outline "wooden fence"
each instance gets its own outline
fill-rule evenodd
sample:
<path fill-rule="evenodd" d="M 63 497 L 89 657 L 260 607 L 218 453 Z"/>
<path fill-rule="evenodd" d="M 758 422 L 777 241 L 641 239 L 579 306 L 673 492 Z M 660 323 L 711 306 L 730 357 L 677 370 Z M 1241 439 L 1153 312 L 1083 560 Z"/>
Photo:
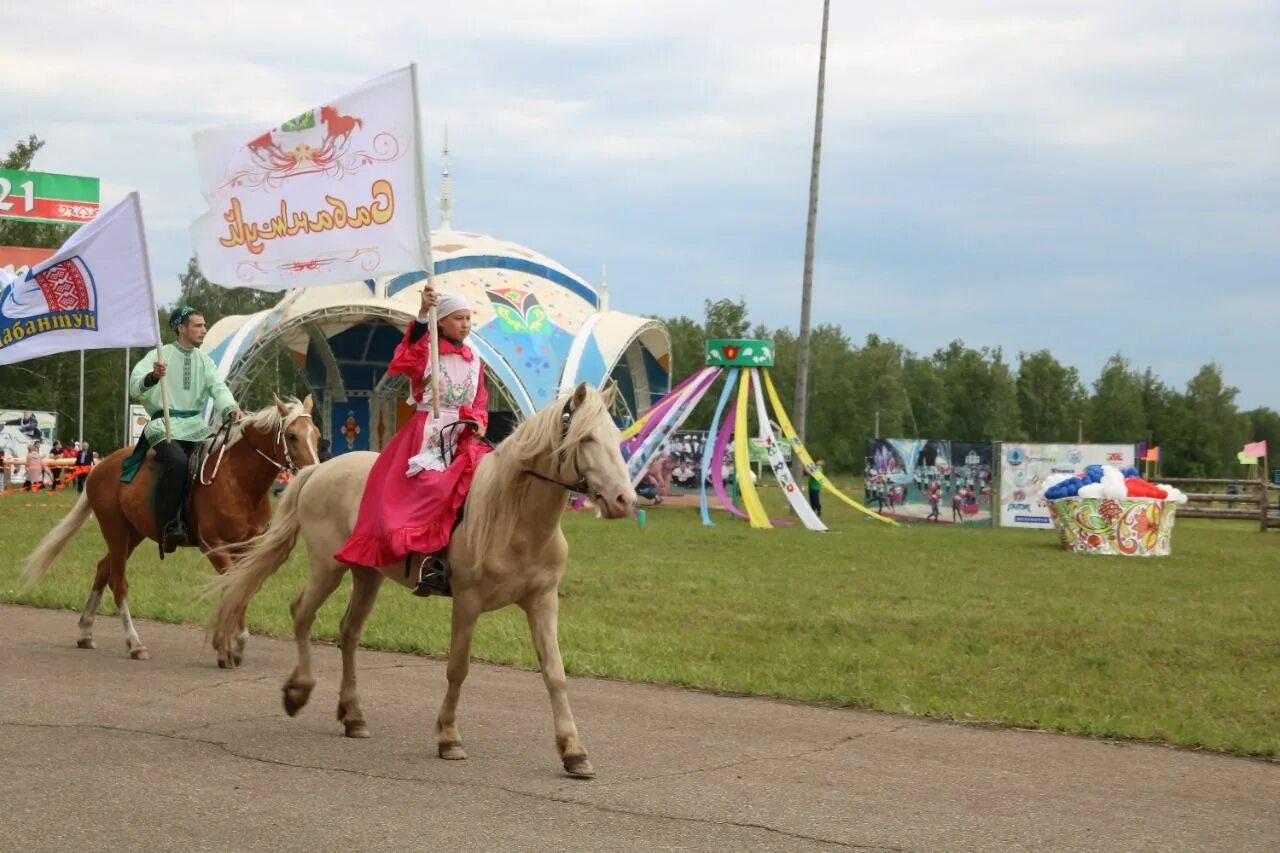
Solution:
<path fill-rule="evenodd" d="M 1177 517 L 1194 518 L 1227 519 L 1258 521 L 1261 532 L 1271 528 L 1280 529 L 1280 487 L 1260 479 L 1253 480 L 1199 478 L 1159 478 L 1161 482 L 1177 486 L 1186 494 L 1189 503 L 1177 509 Z M 1190 487 L 1218 487 L 1236 487 L 1237 493 L 1210 491 L 1192 491 Z"/>

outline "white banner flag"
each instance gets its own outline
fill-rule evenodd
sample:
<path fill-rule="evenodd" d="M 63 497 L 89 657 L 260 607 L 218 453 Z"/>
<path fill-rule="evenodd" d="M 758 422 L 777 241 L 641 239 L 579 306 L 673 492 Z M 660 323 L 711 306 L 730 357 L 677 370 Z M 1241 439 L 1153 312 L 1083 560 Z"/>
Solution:
<path fill-rule="evenodd" d="M 227 127 L 197 133 L 195 145 L 202 186 L 211 208 L 191 225 L 202 274 L 217 284 L 275 290 L 341 282 L 425 269 L 417 170 L 417 115 L 410 67 L 380 77 L 340 98 L 308 110 L 274 127 L 264 124 Z"/>
<path fill-rule="evenodd" d="M 18 277 L 0 270 L 0 365 L 73 350 L 157 345 L 157 314 L 151 287 L 138 194 L 130 193 L 125 199 L 80 228 L 52 256 Z"/>

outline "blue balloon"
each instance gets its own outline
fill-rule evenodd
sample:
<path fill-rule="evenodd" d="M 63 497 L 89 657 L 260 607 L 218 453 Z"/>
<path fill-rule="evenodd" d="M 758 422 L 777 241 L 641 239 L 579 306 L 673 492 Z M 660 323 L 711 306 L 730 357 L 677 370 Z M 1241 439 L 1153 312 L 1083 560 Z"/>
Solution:
<path fill-rule="evenodd" d="M 1046 491 L 1044 496 L 1048 499 L 1058 499 L 1077 496 L 1079 489 L 1088 482 L 1077 477 L 1073 477 L 1057 483 Z"/>

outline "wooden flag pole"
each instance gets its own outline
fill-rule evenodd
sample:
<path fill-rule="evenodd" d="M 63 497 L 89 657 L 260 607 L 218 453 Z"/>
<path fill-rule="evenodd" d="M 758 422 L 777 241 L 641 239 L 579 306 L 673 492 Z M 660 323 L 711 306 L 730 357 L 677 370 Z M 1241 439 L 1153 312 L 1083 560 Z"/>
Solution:
<path fill-rule="evenodd" d="M 417 176 L 416 190 L 420 230 L 419 235 L 428 287 L 435 289 L 435 279 L 427 205 L 426 175 L 422 147 L 422 131 L 417 64 L 410 64 L 415 138 L 414 151 Z M 437 310 L 434 306 L 429 309 L 429 343 L 432 397 L 432 415 L 434 419 L 439 419 L 440 393 L 439 347 Z"/>
<path fill-rule="evenodd" d="M 1266 533 L 1268 526 L 1268 493 L 1267 495 L 1268 455 L 1265 453 L 1259 461 L 1261 462 L 1260 479 L 1258 485 L 1259 493 L 1260 528 L 1261 532 Z"/>
<path fill-rule="evenodd" d="M 144 269 L 152 306 L 152 315 L 155 326 L 157 347 L 156 354 L 157 361 L 162 361 L 162 341 L 158 316 L 158 307 L 156 303 L 154 286 L 141 208 L 140 197 L 135 207 L 142 251 Z M 165 378 L 161 377 L 159 381 L 160 385 L 165 436 L 166 441 L 172 440 L 170 412 Z"/>

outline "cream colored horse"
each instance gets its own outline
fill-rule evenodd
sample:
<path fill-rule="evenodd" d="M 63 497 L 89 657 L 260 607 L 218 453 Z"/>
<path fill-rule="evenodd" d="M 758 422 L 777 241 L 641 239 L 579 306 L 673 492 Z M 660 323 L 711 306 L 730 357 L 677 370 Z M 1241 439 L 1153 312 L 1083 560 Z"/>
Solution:
<path fill-rule="evenodd" d="M 440 758 L 465 759 L 456 718 L 460 689 L 467 675 L 473 631 L 479 614 L 515 604 L 524 609 L 552 706 L 557 747 L 566 773 L 581 778 L 595 775 L 569 706 L 566 678 L 558 643 L 558 591 L 569 549 L 559 524 L 570 487 L 590 493 L 606 518 L 617 519 L 631 515 L 636 500 L 620 450 L 621 436 L 608 414 L 612 390 L 603 395 L 584 385 L 532 417 L 479 463 L 462 520 L 449 546 L 453 596 L 447 691 L 435 725 Z M 377 455 L 352 452 L 301 472 L 286 489 L 269 532 L 251 544 L 231 570 L 214 584 L 222 594 L 211 622 L 215 649 L 229 647 L 250 598 L 287 558 L 300 533 L 307 543 L 310 560 L 309 582 L 291 606 L 299 662 L 283 686 L 285 712 L 294 716 L 307 702 L 316 683 L 310 663 L 310 632 L 316 612 L 350 568 L 353 579 L 352 595 L 341 623 L 342 678 L 337 715 L 348 737 L 368 737 L 368 728 L 357 696 L 355 655 L 364 623 L 374 605 L 384 574 L 369 568 L 351 568 L 333 559 L 355 525 L 362 490 L 351 485 L 365 481 Z M 401 564 L 385 574 L 412 588 Z"/>

